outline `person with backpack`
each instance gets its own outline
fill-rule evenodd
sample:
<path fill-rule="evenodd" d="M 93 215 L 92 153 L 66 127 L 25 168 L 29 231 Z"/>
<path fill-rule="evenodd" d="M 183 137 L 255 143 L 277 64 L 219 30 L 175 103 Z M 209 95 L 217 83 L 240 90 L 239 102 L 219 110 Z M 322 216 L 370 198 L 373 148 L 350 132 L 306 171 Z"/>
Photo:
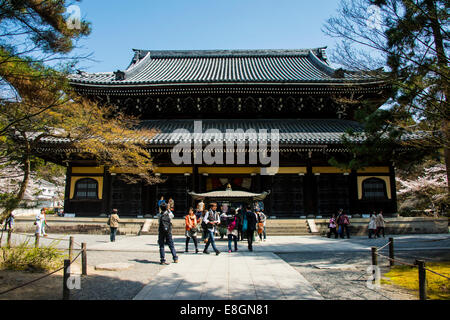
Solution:
<path fill-rule="evenodd" d="M 258 220 L 258 229 L 257 229 L 260 240 L 262 242 L 264 236 L 264 242 L 266 239 L 266 233 L 265 229 L 266 221 L 266 217 L 262 211 L 261 212 L 258 206 L 256 209 L 256 212 Z"/>
<path fill-rule="evenodd" d="M 341 238 L 345 238 L 345 234 L 348 236 L 346 237 L 350 239 L 350 233 L 349 229 L 350 223 L 348 216 L 343 212 L 343 209 L 341 209 L 340 208 L 339 213 L 337 220 L 337 223 L 340 229 L 340 234 Z"/>
<path fill-rule="evenodd" d="M 256 214 L 251 210 L 251 206 L 249 205 L 248 205 L 244 214 L 243 215 L 243 233 L 246 235 L 248 243 L 248 249 L 251 253 L 253 250 L 253 238 L 255 230 L 256 230 L 257 218 Z"/>
<path fill-rule="evenodd" d="M 216 248 L 214 236 L 215 236 L 216 227 L 220 224 L 220 219 L 219 215 L 216 210 L 217 210 L 217 203 L 211 203 L 209 206 L 210 209 L 207 212 L 204 217 L 203 223 L 206 224 L 206 228 L 208 233 L 208 240 L 203 251 L 204 254 L 209 254 L 208 249 L 210 244 L 211 245 L 212 245 L 214 252 L 215 250 L 216 255 L 220 255 L 220 251 Z"/>
<path fill-rule="evenodd" d="M 195 248 L 195 253 L 199 253 L 198 246 L 197 235 L 198 229 L 197 218 L 194 212 L 194 208 L 190 207 L 188 215 L 185 216 L 186 234 L 186 247 L 185 251 L 187 254 L 188 250 L 188 246 L 191 238 L 192 238 Z"/>
<path fill-rule="evenodd" d="M 232 241 L 234 241 L 234 247 L 235 251 L 238 251 L 237 243 L 238 237 L 238 230 L 239 220 L 236 213 L 236 210 L 233 208 L 230 209 L 229 222 L 227 228 L 228 248 L 228 252 L 231 253 L 232 251 Z"/>
<path fill-rule="evenodd" d="M 118 215 L 118 210 L 113 208 L 111 216 L 109 218 L 107 223 L 110 227 L 110 240 L 111 242 L 115 242 L 115 240 L 116 236 L 120 221 L 120 219 Z"/>
<path fill-rule="evenodd" d="M 165 243 L 167 243 L 171 251 L 174 263 L 178 263 L 178 257 L 176 253 L 172 236 L 172 220 L 174 217 L 173 213 L 168 210 L 168 206 L 166 204 L 162 204 L 160 208 L 162 213 L 159 216 L 159 227 L 158 229 L 159 233 L 158 238 L 158 242 L 160 250 L 160 265 L 168 265 L 165 258 Z"/>

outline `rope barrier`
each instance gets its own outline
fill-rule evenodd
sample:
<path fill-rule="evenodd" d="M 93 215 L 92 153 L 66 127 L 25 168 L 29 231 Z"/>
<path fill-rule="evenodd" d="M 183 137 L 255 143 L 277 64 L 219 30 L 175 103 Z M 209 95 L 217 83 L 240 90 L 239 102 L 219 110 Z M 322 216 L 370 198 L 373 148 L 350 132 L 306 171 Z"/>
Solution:
<path fill-rule="evenodd" d="M 379 248 L 377 248 L 377 250 L 381 250 L 388 246 L 391 242 L 389 241 L 387 244 Z"/>
<path fill-rule="evenodd" d="M 24 284 L 18 286 L 11 289 L 5 290 L 7 291 L 0 292 L 0 295 L 2 295 L 18 289 L 26 286 L 43 279 L 48 277 L 64 269 L 64 266 L 52 272 L 41 277 L 28 282 Z M 78 258 L 82 253 L 81 251 L 70 263 L 71 266 Z"/>
<path fill-rule="evenodd" d="M 399 242 L 436 242 L 450 240 L 450 237 L 446 237 L 448 238 L 438 239 L 432 239 L 422 240 L 404 239 L 396 239 L 394 240 L 398 243 Z"/>
<path fill-rule="evenodd" d="M 43 239 L 48 239 L 58 241 L 70 241 L 70 239 L 56 238 L 45 236 L 44 236 L 40 238 Z M 31 238 L 35 238 L 35 235 L 31 235 L 23 233 L 14 232 L 13 234 L 22 235 Z M 74 240 L 74 244 L 78 245 L 81 248 L 82 246 L 81 244 L 75 241 Z M 80 250 L 80 249 L 76 249 L 76 250 Z"/>
<path fill-rule="evenodd" d="M 444 275 L 438 273 L 434 271 L 427 268 L 424 269 L 426 270 L 440 276 L 445 278 L 449 280 L 450 280 L 450 277 L 448 277 Z"/>
<path fill-rule="evenodd" d="M 393 259 L 389 257 L 382 255 L 378 253 L 376 254 L 379 256 L 385 258 L 391 261 L 398 262 L 401 264 L 413 267 L 417 267 L 417 265 L 415 265 L 404 262 L 397 259 Z M 428 268 L 425 268 L 425 270 L 426 270 L 440 276 L 445 278 L 449 280 L 450 280 L 450 277 L 448 277 L 446 276 L 436 272 Z"/>
<path fill-rule="evenodd" d="M 379 256 L 385 258 L 391 261 L 398 262 L 401 264 L 402 264 L 413 267 L 418 267 L 415 265 L 411 264 L 401 261 L 402 260 L 393 259 L 389 257 L 382 255 L 378 253 L 376 254 Z"/>

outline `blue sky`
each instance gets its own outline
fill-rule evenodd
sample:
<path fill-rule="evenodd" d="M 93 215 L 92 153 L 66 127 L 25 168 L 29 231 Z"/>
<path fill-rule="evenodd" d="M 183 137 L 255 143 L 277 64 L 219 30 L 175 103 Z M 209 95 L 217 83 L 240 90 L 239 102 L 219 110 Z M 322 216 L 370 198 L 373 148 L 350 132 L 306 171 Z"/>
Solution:
<path fill-rule="evenodd" d="M 329 50 L 334 47 L 335 40 L 325 35 L 321 29 L 326 20 L 336 13 L 339 1 L 335 0 L 167 0 L 131 0 L 127 1 L 111 0 L 85 0 L 80 3 L 82 17 L 92 23 L 92 34 L 78 44 L 83 47 L 76 52 L 91 53 L 96 62 L 84 62 L 79 66 L 90 72 L 113 71 L 126 68 L 132 57 L 132 48 L 157 50 L 196 49 L 295 49 L 328 46 Z"/>

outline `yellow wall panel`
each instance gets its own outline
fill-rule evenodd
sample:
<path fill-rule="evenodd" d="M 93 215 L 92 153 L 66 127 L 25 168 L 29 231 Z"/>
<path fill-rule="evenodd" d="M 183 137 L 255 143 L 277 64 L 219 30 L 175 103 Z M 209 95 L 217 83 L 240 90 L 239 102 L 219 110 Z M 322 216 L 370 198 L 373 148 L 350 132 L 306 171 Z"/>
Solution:
<path fill-rule="evenodd" d="M 102 166 L 98 166 L 100 167 L 72 167 L 72 173 L 77 174 L 103 174 L 104 172 L 104 167 Z"/>
<path fill-rule="evenodd" d="M 158 167 L 154 169 L 155 174 L 156 173 L 167 174 L 181 174 L 188 173 L 192 174 L 193 172 L 193 168 L 191 167 Z"/>
<path fill-rule="evenodd" d="M 389 167 L 369 167 L 365 168 L 362 169 L 358 170 L 357 169 L 357 173 L 390 173 L 390 171 Z"/>
<path fill-rule="evenodd" d="M 345 170 L 340 168 L 334 167 L 313 167 L 312 170 L 313 174 L 318 173 L 325 173 L 323 174 L 330 173 L 351 173 L 351 170 Z"/>

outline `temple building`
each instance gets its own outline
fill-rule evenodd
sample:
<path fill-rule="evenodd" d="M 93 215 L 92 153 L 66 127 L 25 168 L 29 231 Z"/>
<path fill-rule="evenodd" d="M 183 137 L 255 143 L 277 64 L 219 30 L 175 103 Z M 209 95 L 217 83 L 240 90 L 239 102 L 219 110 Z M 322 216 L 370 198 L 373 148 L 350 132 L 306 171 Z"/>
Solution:
<path fill-rule="evenodd" d="M 329 165 L 330 158 L 348 152 L 340 139 L 348 129 L 363 131 L 362 125 L 354 120 L 355 112 L 360 108 L 378 109 L 386 100 L 391 86 L 380 74 L 348 71 L 331 67 L 324 48 L 298 50 L 241 50 L 171 51 L 135 50 L 131 63 L 125 70 L 102 73 L 77 72 L 69 80 L 76 91 L 92 100 L 113 105 L 129 114 L 139 117 L 142 128 L 157 129 L 157 134 L 151 138 L 143 137 L 154 159 L 155 174 L 165 179 L 164 183 L 149 186 L 136 184 L 128 185 L 119 178 L 120 170 L 110 170 L 90 161 L 78 159 L 75 154 L 68 157 L 71 147 L 58 141 L 49 140 L 41 149 L 53 154 L 52 161 L 67 164 L 67 181 L 65 195 L 65 212 L 85 216 L 98 216 L 117 208 L 122 216 L 156 215 L 158 201 L 162 195 L 175 201 L 175 216 L 183 216 L 194 203 L 192 195 L 226 189 L 229 185 L 234 190 L 259 194 L 268 193 L 263 202 L 266 215 L 281 218 L 297 218 L 307 216 L 328 216 L 342 208 L 352 215 L 363 214 L 382 209 L 387 216 L 397 213 L 394 165 L 388 161 L 359 170 L 343 170 Z M 172 150 L 182 141 L 183 135 L 176 132 L 189 132 L 195 137 L 196 128 L 205 133 L 224 133 L 219 143 L 245 155 L 245 163 L 231 160 L 223 155 L 223 161 L 212 163 L 196 158 L 195 143 L 205 149 L 212 140 L 193 141 L 189 161 L 174 163 Z M 226 134 L 229 130 L 256 132 L 279 133 L 275 141 L 273 137 L 260 145 L 260 136 L 248 135 L 227 145 Z M 270 150 L 270 155 L 277 154 L 279 158 L 276 168 L 258 158 L 256 163 L 252 157 L 255 152 L 261 154 Z M 212 155 L 219 159 L 217 152 Z"/>

